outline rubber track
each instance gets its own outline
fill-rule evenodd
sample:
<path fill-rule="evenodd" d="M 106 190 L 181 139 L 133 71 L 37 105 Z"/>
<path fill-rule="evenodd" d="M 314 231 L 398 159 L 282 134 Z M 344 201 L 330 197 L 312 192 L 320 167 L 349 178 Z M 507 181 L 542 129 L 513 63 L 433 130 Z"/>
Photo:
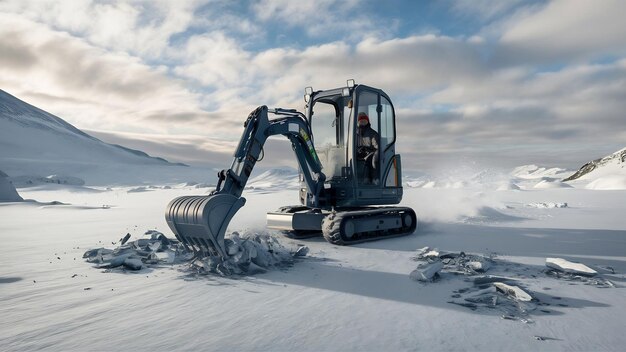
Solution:
<path fill-rule="evenodd" d="M 322 223 L 322 232 L 325 239 L 329 242 L 338 245 L 348 245 L 407 235 L 413 233 L 417 227 L 417 217 L 412 209 L 407 207 L 383 207 L 374 209 L 351 211 L 335 212 L 325 217 Z M 413 222 L 411 226 L 402 226 L 402 228 L 383 231 L 371 231 L 359 233 L 355 233 L 352 238 L 347 238 L 342 232 L 343 226 L 343 222 L 348 219 L 369 218 L 374 217 L 379 218 L 396 216 L 403 212 L 411 214 L 413 218 Z"/>

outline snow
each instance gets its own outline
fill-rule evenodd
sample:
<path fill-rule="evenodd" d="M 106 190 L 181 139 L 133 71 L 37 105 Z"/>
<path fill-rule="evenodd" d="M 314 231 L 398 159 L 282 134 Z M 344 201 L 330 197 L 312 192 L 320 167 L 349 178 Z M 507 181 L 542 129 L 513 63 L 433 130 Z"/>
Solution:
<path fill-rule="evenodd" d="M 499 186 L 498 186 L 497 190 L 500 191 L 501 191 L 520 190 L 521 189 L 516 183 L 512 182 L 508 182 Z"/>
<path fill-rule="evenodd" d="M 566 183 L 559 181 L 554 181 L 542 180 L 533 187 L 539 189 L 567 188 L 571 188 L 572 186 Z"/>
<path fill-rule="evenodd" d="M 626 190 L 626 175 L 606 175 L 608 176 L 599 177 L 587 184 L 585 188 L 593 190 Z"/>
<path fill-rule="evenodd" d="M 261 192 L 266 190 L 271 192 L 275 189 L 298 189 L 300 185 L 298 177 L 298 171 L 290 168 L 283 168 L 279 169 L 271 169 L 261 173 L 257 176 L 250 178 L 246 186 L 246 189 Z"/>
<path fill-rule="evenodd" d="M 554 168 L 542 167 L 535 165 L 525 165 L 513 169 L 510 174 L 514 177 L 522 179 L 561 179 L 570 175 L 572 172 L 566 169 L 558 168 Z"/>
<path fill-rule="evenodd" d="M 290 265 L 239 279 L 215 275 L 200 275 L 183 262 L 143 266 L 140 270 L 95 268 L 81 259 L 86 249 L 113 246 L 130 233 L 129 244 L 151 228 L 171 237 L 163 216 L 165 205 L 178 195 L 204 194 L 205 190 L 185 187 L 164 188 L 156 183 L 150 192 L 127 192 L 132 188 L 111 185 L 93 188 L 46 184 L 19 190 L 24 197 L 44 202 L 59 201 L 71 205 L 47 205 L 25 202 L 0 204 L 0 233 L 2 237 L 0 276 L 2 328 L 0 333 L 3 349 L 105 350 L 114 345 L 144 351 L 207 349 L 242 350 L 473 350 L 621 350 L 626 338 L 622 331 L 625 322 L 626 297 L 622 294 L 626 270 L 625 191 L 595 191 L 579 188 L 536 189 L 520 192 L 470 188 L 448 189 L 406 188 L 402 204 L 413 207 L 421 219 L 419 230 L 409 236 L 346 247 L 332 246 L 319 237 L 303 240 L 276 237 L 285 248 L 309 247 L 308 254 Z M 275 187 L 262 192 L 244 192 L 247 203 L 234 218 L 228 231 L 265 233 L 265 212 L 296 201 L 298 192 Z M 433 260 L 439 260 L 446 266 L 434 282 L 415 282 L 408 276 L 416 268 L 415 249 L 427 246 Z M 595 280 L 553 275 L 545 266 L 546 258 L 560 258 L 585 264 L 601 273 Z M 487 258 L 489 276 L 468 272 L 454 274 L 452 260 L 463 251 L 468 258 Z M 520 288 L 537 301 L 519 302 L 493 290 L 492 281 Z M 527 203 L 566 203 L 572 206 L 565 209 L 530 208 Z"/>
<path fill-rule="evenodd" d="M 560 208 L 567 208 L 569 204 L 565 203 L 540 202 L 538 203 L 531 203 L 524 205 L 531 208 L 541 208 L 545 209 Z"/>

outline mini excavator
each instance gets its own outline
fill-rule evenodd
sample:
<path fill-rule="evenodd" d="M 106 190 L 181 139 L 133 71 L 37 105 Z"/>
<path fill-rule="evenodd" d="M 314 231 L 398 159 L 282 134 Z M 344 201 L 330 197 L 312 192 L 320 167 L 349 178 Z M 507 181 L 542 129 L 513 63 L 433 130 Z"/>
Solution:
<path fill-rule="evenodd" d="M 166 210 L 166 222 L 178 239 L 198 256 L 218 256 L 224 259 L 228 258 L 224 238 L 229 222 L 246 201 L 242 194 L 255 165 L 264 155 L 263 147 L 268 137 L 282 134 L 291 142 L 299 167 L 299 205 L 285 206 L 267 214 L 267 227 L 290 233 L 294 237 L 306 237 L 321 233 L 328 242 L 337 245 L 347 245 L 411 234 L 416 230 L 418 222 L 415 212 L 409 207 L 398 206 L 403 194 L 401 179 L 401 156 L 395 153 L 396 131 L 395 110 L 390 98 L 384 91 L 348 80 L 345 87 L 314 91 L 310 86 L 305 89 L 306 114 L 294 110 L 260 106 L 250 113 L 243 126 L 244 132 L 235 151 L 231 168 L 219 171 L 216 189 L 208 195 L 178 197 L 170 202 Z M 376 150 L 371 146 L 364 146 L 359 143 L 359 125 L 357 119 L 365 114 L 368 118 L 370 126 L 376 133 Z"/>

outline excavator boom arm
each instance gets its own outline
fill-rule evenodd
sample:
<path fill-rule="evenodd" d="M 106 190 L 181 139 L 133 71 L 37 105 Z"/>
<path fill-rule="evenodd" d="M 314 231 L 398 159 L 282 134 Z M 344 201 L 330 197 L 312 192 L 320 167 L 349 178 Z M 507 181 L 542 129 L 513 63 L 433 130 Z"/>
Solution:
<path fill-rule="evenodd" d="M 313 197 L 312 202 L 316 205 L 326 177 L 321 171 L 322 167 L 312 142 L 310 125 L 304 115 L 294 110 L 276 109 L 269 109 L 265 106 L 260 106 L 251 112 L 244 124 L 244 131 L 234 154 L 234 159 L 230 169 L 222 170 L 218 175 L 218 185 L 214 193 L 226 193 L 240 197 L 255 165 L 263 152 L 263 147 L 268 137 L 275 135 L 284 135 L 290 140 L 310 193 Z M 270 120 L 268 113 L 276 114 L 281 117 Z"/>
<path fill-rule="evenodd" d="M 189 196 L 179 197 L 170 202 L 166 210 L 166 221 L 178 239 L 186 246 L 200 256 L 216 256 L 227 258 L 228 254 L 224 244 L 224 236 L 230 220 L 245 203 L 245 199 L 241 195 L 256 163 L 263 152 L 263 147 L 268 137 L 275 135 L 284 135 L 290 140 L 306 182 L 311 199 L 307 202 L 315 207 L 319 204 L 319 199 L 324 187 L 325 176 L 311 139 L 310 124 L 304 115 L 294 110 L 276 109 L 269 109 L 265 106 L 258 106 L 248 117 L 244 125 L 244 131 L 234 155 L 234 159 L 230 168 L 219 172 L 217 188 L 208 196 Z M 280 117 L 270 120 L 268 116 L 270 112 Z"/>

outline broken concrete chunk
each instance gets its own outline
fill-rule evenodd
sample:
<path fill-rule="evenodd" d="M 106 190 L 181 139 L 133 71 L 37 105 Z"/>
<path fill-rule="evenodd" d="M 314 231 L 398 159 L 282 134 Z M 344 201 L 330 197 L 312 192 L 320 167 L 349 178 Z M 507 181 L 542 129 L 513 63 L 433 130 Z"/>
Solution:
<path fill-rule="evenodd" d="M 564 272 L 571 273 L 588 276 L 593 276 L 597 274 L 597 272 L 583 264 L 571 262 L 561 258 L 546 258 L 546 266 L 550 268 L 558 270 Z"/>
<path fill-rule="evenodd" d="M 305 256 L 308 252 L 308 247 L 302 245 L 290 251 L 277 240 L 268 234 L 248 233 L 241 236 L 237 233 L 233 233 L 230 237 L 225 239 L 226 250 L 229 254 L 229 258 L 207 257 L 198 260 L 191 251 L 176 239 L 168 239 L 161 233 L 154 230 L 146 231 L 144 238 L 129 241 L 129 236 L 122 238 L 119 242 L 127 242 L 114 249 L 96 248 L 83 253 L 87 262 L 94 263 L 96 268 L 123 268 L 131 270 L 140 270 L 153 264 L 165 263 L 172 264 L 191 260 L 190 268 L 199 274 L 216 273 L 224 276 L 252 274 L 264 271 L 274 266 L 288 265 L 294 261 L 294 256 Z"/>
<path fill-rule="evenodd" d="M 232 242 L 228 244 L 227 245 L 227 249 L 228 255 L 233 256 L 239 252 L 240 251 L 240 247 L 239 244 Z"/>
<path fill-rule="evenodd" d="M 410 273 L 410 278 L 416 281 L 431 281 L 436 274 L 443 269 L 443 264 L 440 260 L 432 263 L 418 266 L 415 270 Z"/>
<path fill-rule="evenodd" d="M 131 236 L 130 233 L 128 233 L 121 239 L 120 240 L 120 244 L 123 245 L 129 240 Z"/>
<path fill-rule="evenodd" d="M 443 251 L 439 253 L 439 258 L 444 259 L 452 259 L 456 258 L 460 256 L 464 256 L 466 254 L 463 252 L 445 252 Z"/>
<path fill-rule="evenodd" d="M 148 249 L 149 247 L 150 251 L 155 252 L 159 250 L 161 246 L 161 242 L 159 241 L 154 241 L 148 245 Z"/>
<path fill-rule="evenodd" d="M 498 282 L 502 282 L 515 281 L 515 279 L 506 277 L 490 275 L 483 275 L 481 276 L 476 276 L 474 279 L 474 284 L 477 285 L 481 285 L 489 283 Z"/>
<path fill-rule="evenodd" d="M 113 250 L 104 248 L 100 248 L 90 249 L 83 254 L 83 258 L 87 258 L 88 261 L 100 255 L 105 255 L 113 253 Z"/>
<path fill-rule="evenodd" d="M 497 290 L 495 286 L 490 286 L 486 288 L 468 293 L 468 294 L 464 297 L 469 298 L 486 295 L 495 294 Z"/>
<path fill-rule="evenodd" d="M 125 254 L 114 256 L 107 256 L 102 258 L 102 262 L 105 264 L 98 266 L 101 268 L 115 268 L 123 265 L 126 259 L 130 257 L 133 253 L 125 253 Z"/>
<path fill-rule="evenodd" d="M 427 246 L 416 250 L 416 254 L 417 256 L 421 256 L 422 255 L 430 250 L 430 247 Z"/>
<path fill-rule="evenodd" d="M 157 253 L 155 254 L 157 259 L 160 260 L 164 261 L 168 264 L 173 264 L 176 258 L 176 252 L 175 252 L 171 250 L 168 250 L 163 252 Z"/>
<path fill-rule="evenodd" d="M 143 264 L 141 260 L 136 258 L 126 258 L 123 263 L 123 266 L 128 269 L 133 270 L 141 270 Z"/>
<path fill-rule="evenodd" d="M 435 258 L 439 256 L 439 251 L 437 249 L 433 249 L 421 255 L 422 257 L 427 258 Z"/>
<path fill-rule="evenodd" d="M 532 300 L 531 296 L 519 287 L 515 286 L 508 285 L 500 282 L 495 282 L 497 283 L 493 283 L 497 290 L 509 296 L 518 301 L 524 302 L 528 302 Z"/>
<path fill-rule="evenodd" d="M 264 267 L 257 265 L 253 262 L 251 262 L 248 267 L 246 273 L 252 275 L 260 273 L 263 273 L 267 271 Z"/>
<path fill-rule="evenodd" d="M 491 266 L 491 264 L 487 261 L 471 261 L 466 264 L 466 265 L 473 270 L 479 272 L 486 272 Z"/>
<path fill-rule="evenodd" d="M 296 257 L 302 257 L 307 255 L 309 251 L 309 248 L 306 246 L 300 246 L 295 252 L 293 256 Z"/>

